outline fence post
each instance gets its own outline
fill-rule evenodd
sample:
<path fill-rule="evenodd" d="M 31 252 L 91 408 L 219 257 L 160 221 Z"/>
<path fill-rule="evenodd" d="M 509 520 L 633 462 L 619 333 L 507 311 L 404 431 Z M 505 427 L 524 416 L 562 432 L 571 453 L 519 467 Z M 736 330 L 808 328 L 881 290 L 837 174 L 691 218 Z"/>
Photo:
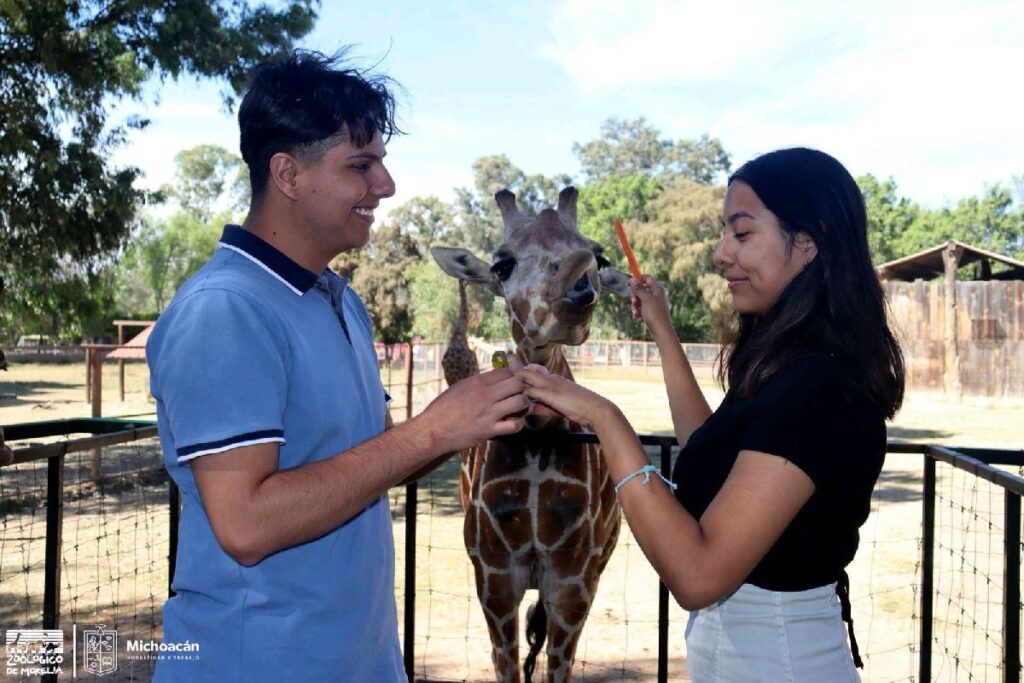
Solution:
<path fill-rule="evenodd" d="M 125 362 L 123 358 L 118 358 L 119 386 L 119 397 L 121 402 L 124 402 L 125 398 L 125 391 L 124 387 L 125 381 Z M 124 326 L 119 324 L 118 325 L 118 347 L 124 346 Z"/>
<path fill-rule="evenodd" d="M 174 480 L 168 476 L 169 488 L 168 492 L 169 516 L 169 544 L 168 567 L 168 597 L 174 597 L 173 582 L 176 567 L 176 553 L 179 541 L 180 501 L 180 492 Z"/>
<path fill-rule="evenodd" d="M 86 374 L 85 387 L 86 393 L 85 398 L 86 402 L 90 402 L 92 395 L 92 366 L 91 349 L 87 347 L 84 348 L 85 354 L 85 366 Z"/>
<path fill-rule="evenodd" d="M 659 683 L 667 683 L 668 679 L 668 591 L 665 583 L 659 580 L 658 603 L 658 672 L 657 677 Z M 664 476 L 671 478 L 671 444 L 662 442 L 661 449 L 661 470 Z"/>
<path fill-rule="evenodd" d="M 1020 636 L 1020 610 L 1021 592 L 1020 588 L 1021 538 L 1021 497 L 1007 490 L 1004 493 L 1005 522 L 1004 541 L 1004 588 L 1003 605 L 1004 609 L 1002 634 L 1003 638 L 1003 682 L 1014 683 L 1021 681 Z"/>
<path fill-rule="evenodd" d="M 418 495 L 417 482 L 413 481 L 406 488 L 405 541 L 405 597 L 404 620 L 404 663 L 409 682 L 413 683 L 414 679 L 415 601 L 416 568 L 415 564 L 416 528 L 416 511 L 418 504 Z M 413 380 L 412 343 L 410 342 L 405 361 L 406 377 L 406 420 L 412 419 L 413 411 Z"/>
<path fill-rule="evenodd" d="M 65 456 L 61 455 L 47 458 L 47 488 L 46 533 L 44 571 L 43 629 L 56 629 L 60 627 L 60 589 L 62 542 L 63 496 L 63 472 Z M 48 674 L 41 677 L 43 683 L 57 682 L 57 674 Z"/>
<path fill-rule="evenodd" d="M 922 572 L 921 595 L 921 631 L 919 661 L 919 675 L 922 682 L 927 683 L 931 682 L 931 654 L 933 607 L 934 538 L 935 512 L 936 462 L 927 451 L 924 456 L 923 522 L 922 535 Z"/>
<path fill-rule="evenodd" d="M 103 356 L 101 348 L 91 347 L 86 350 L 90 360 L 91 374 L 91 417 L 97 418 L 102 416 L 102 364 Z M 101 471 L 101 449 L 97 448 L 91 450 L 90 476 L 92 482 L 98 483 Z"/>
<path fill-rule="evenodd" d="M 413 683 L 414 679 L 415 604 L 415 595 L 416 569 L 415 565 L 416 547 L 416 511 L 418 504 L 417 496 L 418 492 L 417 483 L 414 481 L 406 486 L 405 537 L 405 580 L 404 611 L 404 663 L 409 682 Z"/>

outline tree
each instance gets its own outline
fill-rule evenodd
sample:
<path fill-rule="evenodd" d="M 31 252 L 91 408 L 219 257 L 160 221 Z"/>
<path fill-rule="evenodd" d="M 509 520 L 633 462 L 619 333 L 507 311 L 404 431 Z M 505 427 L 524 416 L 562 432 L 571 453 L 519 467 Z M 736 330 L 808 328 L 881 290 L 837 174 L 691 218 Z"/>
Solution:
<path fill-rule="evenodd" d="M 912 221 L 894 241 L 894 257 L 906 256 L 953 239 L 1009 256 L 1024 255 L 1024 212 L 1014 209 L 1012 196 L 1009 189 L 997 184 L 986 189 L 982 195 L 962 198 L 952 208 L 947 207 L 937 210 L 919 210 Z"/>
<path fill-rule="evenodd" d="M 250 197 L 247 169 L 241 157 L 217 145 L 203 144 L 179 152 L 175 157 L 176 172 L 173 184 L 165 189 L 166 193 L 177 201 L 182 210 L 201 223 L 208 223 L 218 209 L 238 213 L 248 208 Z"/>
<path fill-rule="evenodd" d="M 131 302 L 144 302 L 145 310 L 161 312 L 177 289 L 213 255 L 222 225 L 231 217 L 226 212 L 215 216 L 207 224 L 182 210 L 167 219 L 145 218 L 140 229 L 127 250 L 119 295 L 119 303 L 127 305 L 124 310 L 130 310 Z M 146 287 L 145 294 L 127 288 L 138 286 L 141 281 Z"/>
<path fill-rule="evenodd" d="M 4 96 L 4 114 L 0 131 L 0 274 L 7 282 L 9 304 L 41 317 L 50 302 L 35 295 L 56 277 L 69 284 L 63 291 L 78 294 L 99 282 L 93 276 L 102 271 L 130 233 L 142 192 L 135 185 L 138 169 L 111 167 L 109 153 L 124 141 L 128 129 L 145 127 L 145 120 L 109 121 L 108 108 L 125 99 L 140 99 L 144 82 L 149 78 L 175 78 L 187 74 L 228 80 L 233 91 L 224 97 L 229 102 L 241 89 L 252 66 L 285 50 L 314 27 L 315 0 L 284 0 L 273 8 L 237 0 L 122 0 L 114 3 L 95 0 L 25 0 L 0 3 L 0 90 Z"/>
<path fill-rule="evenodd" d="M 605 256 L 622 270 L 628 270 L 626 259 L 618 240 L 614 227 L 616 217 L 635 223 L 645 222 L 649 219 L 648 206 L 661 190 L 659 180 L 640 174 L 629 176 L 610 176 L 587 184 L 581 190 L 578 204 L 579 226 L 582 233 L 605 247 Z M 633 319 L 630 310 L 629 300 L 610 295 L 601 297 L 599 306 L 592 319 L 592 335 L 608 338 L 621 335 L 627 338 L 637 338 L 643 335 L 644 327 L 642 323 Z"/>
<path fill-rule="evenodd" d="M 448 238 L 455 230 L 455 221 L 452 207 L 435 196 L 414 197 L 389 212 L 389 220 L 399 225 L 402 231 L 413 237 L 420 255 L 428 255 L 430 246 Z"/>
<path fill-rule="evenodd" d="M 458 225 L 451 235 L 452 242 L 487 255 L 491 254 L 503 239 L 503 225 L 500 214 L 493 195 L 504 188 L 516 193 L 518 206 L 526 213 L 535 214 L 544 208 L 557 205 L 557 195 L 560 190 L 571 183 L 571 179 L 564 175 L 548 178 L 541 175 L 527 175 L 504 155 L 494 155 L 480 158 L 473 162 L 474 188 L 457 188 L 454 212 Z"/>
<path fill-rule="evenodd" d="M 412 235 L 402 230 L 400 224 L 393 220 L 387 220 L 381 227 L 374 231 L 368 244 L 359 252 L 348 252 L 332 261 L 331 267 L 343 275 L 350 277 L 353 288 L 358 291 L 366 306 L 379 340 L 387 344 L 406 342 L 411 336 L 413 323 L 409 282 L 411 269 L 420 261 L 421 255 Z"/>
<path fill-rule="evenodd" d="M 712 257 L 720 238 L 720 215 L 724 192 L 724 187 L 703 185 L 686 179 L 678 179 L 651 202 L 649 209 L 651 217 L 647 222 L 628 225 L 637 254 L 644 270 L 666 285 L 669 292 L 670 311 L 677 334 L 683 341 L 707 341 L 714 338 L 731 314 L 731 306 L 722 306 L 725 281 L 714 272 Z"/>
<path fill-rule="evenodd" d="M 673 141 L 660 137 L 660 132 L 641 117 L 633 120 L 622 120 L 612 117 L 602 124 L 600 138 L 582 144 L 574 143 L 573 150 L 579 161 L 583 174 L 589 182 L 615 175 L 628 176 L 637 174 L 665 179 L 681 176 L 702 184 L 711 184 L 730 169 L 730 159 L 720 141 L 705 134 L 698 139 Z"/>
<path fill-rule="evenodd" d="M 864 198 L 867 211 L 869 244 L 873 261 L 877 264 L 884 263 L 904 255 L 902 243 L 905 235 L 921 214 L 921 208 L 906 198 L 898 196 L 896 182 L 891 178 L 881 181 L 871 174 L 866 174 L 856 179 Z"/>
<path fill-rule="evenodd" d="M 200 268 L 212 254 L 224 223 L 238 221 L 234 212 L 243 210 L 248 204 L 244 165 L 240 157 L 217 145 L 198 145 L 175 154 L 175 173 L 173 182 L 163 188 L 161 194 L 175 201 L 179 209 L 169 217 L 153 214 L 143 215 L 128 243 L 117 278 L 117 303 L 120 310 L 131 315 L 146 317 L 161 312 L 179 286 Z"/>

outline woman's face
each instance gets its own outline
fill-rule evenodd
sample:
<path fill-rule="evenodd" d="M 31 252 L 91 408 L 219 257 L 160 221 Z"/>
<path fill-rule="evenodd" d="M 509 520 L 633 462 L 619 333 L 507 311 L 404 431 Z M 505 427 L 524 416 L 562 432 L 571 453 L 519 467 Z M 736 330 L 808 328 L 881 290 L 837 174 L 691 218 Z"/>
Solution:
<path fill-rule="evenodd" d="M 714 253 L 714 262 L 727 280 L 735 307 L 742 314 L 764 315 L 770 310 L 785 287 L 816 255 L 816 245 L 806 233 L 796 233 L 791 248 L 787 250 L 787 236 L 775 215 L 767 209 L 750 186 L 738 179 L 730 184 L 725 195 L 722 218 L 723 227 L 721 240 Z"/>

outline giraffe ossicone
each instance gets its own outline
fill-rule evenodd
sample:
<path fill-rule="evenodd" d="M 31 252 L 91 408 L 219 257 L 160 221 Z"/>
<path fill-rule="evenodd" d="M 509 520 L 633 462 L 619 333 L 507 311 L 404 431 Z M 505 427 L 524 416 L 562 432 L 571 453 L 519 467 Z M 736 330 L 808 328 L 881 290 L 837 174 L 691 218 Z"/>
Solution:
<path fill-rule="evenodd" d="M 559 435 L 581 428 L 560 417 L 529 415 L 526 428 L 518 434 L 478 445 L 461 453 L 460 492 L 465 510 L 464 541 L 475 572 L 477 592 L 489 629 L 496 680 L 507 683 L 520 681 L 518 609 L 527 588 L 537 589 L 541 598 L 527 625 L 527 641 L 536 642 L 524 667 L 528 680 L 545 633 L 548 681 L 570 680 L 576 646 L 594 598 L 600 576 L 614 548 L 619 532 L 620 512 L 599 444 L 570 443 Z M 577 224 L 577 190 L 571 186 L 560 191 L 557 209 L 547 208 L 532 217 L 519 210 L 514 193 L 504 189 L 494 196 L 504 222 L 504 240 L 487 263 L 467 249 L 437 246 L 430 251 L 445 273 L 459 280 L 462 309 L 449 348 L 453 355 L 444 368 L 449 385 L 460 379 L 456 366 L 469 370 L 469 364 L 457 362 L 464 356 L 466 308 L 465 283 L 474 283 L 505 299 L 516 356 L 524 364 L 540 364 L 550 372 L 573 378 L 562 347 L 586 342 L 591 318 L 602 291 L 628 297 L 627 275 L 611 267 L 603 255 L 604 247 L 581 234 Z"/>

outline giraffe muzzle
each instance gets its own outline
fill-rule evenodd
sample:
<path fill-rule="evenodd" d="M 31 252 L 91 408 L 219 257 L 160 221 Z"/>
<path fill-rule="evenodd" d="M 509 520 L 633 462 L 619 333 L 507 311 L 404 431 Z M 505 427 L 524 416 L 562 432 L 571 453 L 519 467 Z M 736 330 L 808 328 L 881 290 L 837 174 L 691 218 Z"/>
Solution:
<path fill-rule="evenodd" d="M 597 299 L 597 294 L 591 285 L 588 274 L 584 273 L 575 284 L 571 290 L 567 293 L 565 298 L 574 305 L 582 309 L 589 307 L 595 303 Z"/>

